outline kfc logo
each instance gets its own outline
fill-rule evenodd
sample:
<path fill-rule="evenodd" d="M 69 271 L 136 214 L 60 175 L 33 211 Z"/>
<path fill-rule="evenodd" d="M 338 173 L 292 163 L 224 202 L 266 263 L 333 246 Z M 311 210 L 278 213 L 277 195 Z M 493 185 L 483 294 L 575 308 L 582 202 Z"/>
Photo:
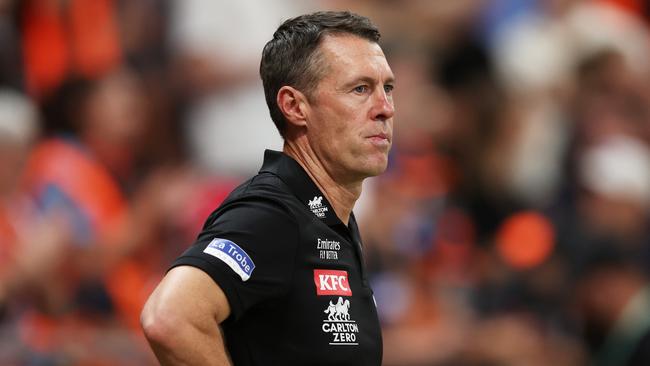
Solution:
<path fill-rule="evenodd" d="M 314 281 L 316 288 L 317 295 L 321 296 L 324 295 L 331 295 L 352 296 L 352 292 L 348 280 L 348 275 L 347 271 L 337 270 L 326 270 L 314 269 Z"/>

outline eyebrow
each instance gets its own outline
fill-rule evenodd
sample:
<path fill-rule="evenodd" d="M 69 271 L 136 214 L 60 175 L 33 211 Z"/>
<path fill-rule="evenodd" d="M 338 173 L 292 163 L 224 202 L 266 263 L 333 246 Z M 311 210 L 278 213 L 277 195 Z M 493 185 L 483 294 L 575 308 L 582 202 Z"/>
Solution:
<path fill-rule="evenodd" d="M 343 84 L 346 88 L 351 87 L 361 82 L 363 82 L 369 84 L 375 84 L 375 79 L 371 77 L 365 76 L 361 76 L 363 77 L 359 77 L 348 83 Z M 395 78 L 394 76 L 390 76 L 385 81 L 384 79 L 383 84 L 391 84 L 395 82 Z"/>

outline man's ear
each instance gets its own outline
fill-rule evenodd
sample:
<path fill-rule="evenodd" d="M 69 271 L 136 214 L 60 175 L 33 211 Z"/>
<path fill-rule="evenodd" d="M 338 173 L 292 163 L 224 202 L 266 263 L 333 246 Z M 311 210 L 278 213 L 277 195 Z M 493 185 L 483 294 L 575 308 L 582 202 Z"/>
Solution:
<path fill-rule="evenodd" d="M 276 101 L 281 111 L 288 122 L 289 123 L 295 126 L 306 126 L 306 108 L 307 98 L 302 92 L 290 86 L 282 86 L 278 92 Z"/>

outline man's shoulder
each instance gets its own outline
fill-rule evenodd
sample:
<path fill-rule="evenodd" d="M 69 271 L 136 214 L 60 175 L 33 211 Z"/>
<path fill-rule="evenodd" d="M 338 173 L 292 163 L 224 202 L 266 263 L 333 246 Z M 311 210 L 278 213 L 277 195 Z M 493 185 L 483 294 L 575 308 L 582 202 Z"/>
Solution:
<path fill-rule="evenodd" d="M 277 175 L 270 172 L 261 172 L 244 182 L 234 189 L 224 202 L 225 205 L 233 201 L 245 199 L 249 200 L 257 198 L 264 199 L 276 199 L 282 201 L 290 200 L 295 197 L 286 183 Z"/>
<path fill-rule="evenodd" d="M 221 216 L 228 215 L 246 221 L 263 219 L 265 217 L 274 221 L 284 218 L 295 222 L 295 210 L 299 202 L 297 198 L 279 176 L 268 172 L 261 172 L 241 184 L 232 191 L 219 207 L 214 210 L 208 218 L 205 226 L 207 227 L 215 223 Z"/>

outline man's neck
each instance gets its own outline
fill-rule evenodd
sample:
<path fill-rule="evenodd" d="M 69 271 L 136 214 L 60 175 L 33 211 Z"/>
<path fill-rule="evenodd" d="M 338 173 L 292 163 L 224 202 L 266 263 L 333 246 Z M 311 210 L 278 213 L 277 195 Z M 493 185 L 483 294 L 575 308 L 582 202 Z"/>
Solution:
<path fill-rule="evenodd" d="M 338 218 L 346 225 L 348 225 L 349 218 L 355 203 L 361 193 L 362 181 L 345 182 L 337 177 L 330 171 L 326 167 L 324 162 L 315 155 L 311 149 L 304 148 L 299 144 L 292 144 L 285 142 L 283 151 L 299 163 L 325 196 L 332 206 Z"/>

